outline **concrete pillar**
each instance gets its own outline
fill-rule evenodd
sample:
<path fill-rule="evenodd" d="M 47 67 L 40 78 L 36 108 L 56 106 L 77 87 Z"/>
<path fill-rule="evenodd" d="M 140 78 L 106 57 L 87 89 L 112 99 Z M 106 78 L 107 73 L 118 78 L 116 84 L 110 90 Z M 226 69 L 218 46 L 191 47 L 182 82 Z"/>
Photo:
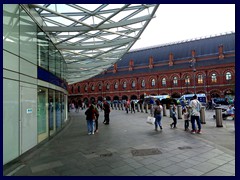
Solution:
<path fill-rule="evenodd" d="M 163 116 L 166 116 L 166 104 L 163 104 Z"/>
<path fill-rule="evenodd" d="M 220 107 L 216 107 L 215 109 L 216 123 L 216 127 L 223 127 L 222 122 L 223 121 L 222 116 L 222 109 Z"/>
<path fill-rule="evenodd" d="M 178 118 L 178 119 L 182 119 L 182 107 L 183 106 L 179 105 L 177 106 Z"/>
<path fill-rule="evenodd" d="M 200 110 L 200 116 L 201 124 L 206 124 L 205 117 L 205 108 L 203 105 Z"/>
<path fill-rule="evenodd" d="M 145 112 L 148 113 L 148 104 L 146 104 L 146 107 Z"/>

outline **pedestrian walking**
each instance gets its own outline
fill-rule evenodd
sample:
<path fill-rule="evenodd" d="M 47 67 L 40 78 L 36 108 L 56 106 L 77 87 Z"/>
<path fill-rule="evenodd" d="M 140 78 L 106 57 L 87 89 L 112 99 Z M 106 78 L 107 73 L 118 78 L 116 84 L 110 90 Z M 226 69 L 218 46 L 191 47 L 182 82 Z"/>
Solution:
<path fill-rule="evenodd" d="M 173 123 L 170 124 L 171 129 L 172 128 L 176 128 L 177 123 L 176 112 L 176 106 L 174 103 L 173 106 L 171 109 L 172 119 L 173 119 Z"/>
<path fill-rule="evenodd" d="M 95 104 L 94 101 L 92 104 L 94 108 L 95 112 L 95 117 L 96 115 L 95 119 L 93 123 L 95 124 L 94 128 L 94 132 L 98 133 L 99 132 L 98 127 L 98 123 L 99 113 L 98 109 Z"/>
<path fill-rule="evenodd" d="M 135 104 L 133 100 L 131 102 L 131 113 L 134 112 L 135 114 Z"/>
<path fill-rule="evenodd" d="M 104 119 L 103 123 L 106 125 L 108 125 L 110 120 L 109 118 L 110 112 L 110 106 L 108 102 L 107 103 L 106 98 L 104 98 L 103 108 L 104 112 Z"/>
<path fill-rule="evenodd" d="M 88 135 L 94 134 L 94 123 L 95 125 L 94 121 L 96 118 L 96 114 L 97 114 L 95 110 L 93 105 L 91 104 L 87 110 L 85 112 L 87 123 Z"/>
<path fill-rule="evenodd" d="M 162 112 L 163 108 L 159 100 L 156 100 L 156 105 L 154 106 L 154 110 L 155 124 L 155 131 L 157 131 L 158 125 L 161 130 L 162 130 L 161 120 L 162 116 Z"/>
<path fill-rule="evenodd" d="M 190 110 L 191 119 L 192 127 L 192 131 L 191 131 L 194 135 L 196 132 L 200 134 L 201 133 L 201 129 L 200 114 L 200 110 L 202 105 L 201 104 L 198 100 L 197 97 L 197 95 L 195 95 L 193 96 L 193 100 L 191 100 L 189 104 Z M 195 121 L 197 122 L 198 130 L 198 131 L 196 130 Z"/>

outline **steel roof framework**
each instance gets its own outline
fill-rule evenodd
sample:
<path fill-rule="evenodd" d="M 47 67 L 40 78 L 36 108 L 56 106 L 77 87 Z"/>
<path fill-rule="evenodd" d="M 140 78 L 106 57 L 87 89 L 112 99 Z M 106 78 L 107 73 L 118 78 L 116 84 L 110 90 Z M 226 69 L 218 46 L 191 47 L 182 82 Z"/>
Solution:
<path fill-rule="evenodd" d="M 66 79 L 69 84 L 71 84 L 88 79 L 106 70 L 115 63 L 121 59 L 123 55 L 129 51 L 129 50 L 138 39 L 154 15 L 159 5 L 157 4 L 30 4 L 29 7 L 34 8 L 41 17 L 44 22 L 42 28 L 50 37 L 53 42 L 62 54 L 67 65 L 66 74 Z"/>

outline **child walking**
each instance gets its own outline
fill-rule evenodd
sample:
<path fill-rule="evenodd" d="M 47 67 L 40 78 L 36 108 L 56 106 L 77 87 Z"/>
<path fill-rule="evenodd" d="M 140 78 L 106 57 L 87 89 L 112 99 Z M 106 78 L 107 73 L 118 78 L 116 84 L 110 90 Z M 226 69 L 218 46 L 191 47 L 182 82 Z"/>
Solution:
<path fill-rule="evenodd" d="M 183 116 L 184 120 L 184 127 L 185 131 L 188 131 L 189 129 L 189 114 L 186 109 L 185 107 L 182 111 Z"/>

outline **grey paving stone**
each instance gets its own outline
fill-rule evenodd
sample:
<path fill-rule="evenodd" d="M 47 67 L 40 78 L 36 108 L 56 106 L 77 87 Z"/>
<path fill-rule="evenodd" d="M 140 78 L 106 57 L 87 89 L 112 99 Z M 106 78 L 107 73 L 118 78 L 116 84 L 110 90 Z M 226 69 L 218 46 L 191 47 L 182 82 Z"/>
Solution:
<path fill-rule="evenodd" d="M 229 164 L 225 164 L 217 168 L 219 170 L 233 174 L 235 174 L 235 166 L 231 164 L 227 163 Z"/>
<path fill-rule="evenodd" d="M 119 175 L 125 172 L 127 172 L 133 170 L 134 168 L 128 165 L 125 165 L 117 168 L 113 168 L 115 169 L 110 170 L 111 173 L 115 175 Z"/>
<path fill-rule="evenodd" d="M 188 168 L 188 169 L 183 170 L 188 173 L 193 175 L 194 176 L 199 176 L 204 174 L 204 173 L 198 170 L 192 168 Z"/>
<path fill-rule="evenodd" d="M 134 169 L 133 172 L 139 176 L 143 176 L 147 174 L 154 172 L 153 171 L 145 167 L 139 167 L 141 168 Z"/>
<path fill-rule="evenodd" d="M 183 171 L 185 169 L 187 168 L 185 168 L 174 164 L 172 165 L 171 165 L 167 167 L 160 169 L 163 171 L 169 174 L 173 175 Z"/>
<path fill-rule="evenodd" d="M 171 175 L 161 170 L 158 170 L 151 173 L 152 174 L 156 176 L 169 176 Z"/>
<path fill-rule="evenodd" d="M 152 164 L 155 164 L 163 168 L 171 165 L 177 163 L 168 159 L 163 159 L 165 160 L 161 160 L 154 163 Z"/>
<path fill-rule="evenodd" d="M 219 169 L 215 169 L 207 173 L 203 174 L 203 176 L 231 176 L 234 174 L 226 172 Z"/>
<path fill-rule="evenodd" d="M 198 164 L 192 167 L 192 168 L 200 171 L 204 173 L 208 172 L 218 167 L 218 165 L 207 162 L 203 162 L 203 163 Z"/>
<path fill-rule="evenodd" d="M 34 173 L 41 171 L 42 171 L 56 167 L 63 166 L 63 164 L 59 161 L 54 161 L 56 162 L 51 162 L 43 164 L 41 164 L 37 166 L 31 167 L 31 171 Z"/>

